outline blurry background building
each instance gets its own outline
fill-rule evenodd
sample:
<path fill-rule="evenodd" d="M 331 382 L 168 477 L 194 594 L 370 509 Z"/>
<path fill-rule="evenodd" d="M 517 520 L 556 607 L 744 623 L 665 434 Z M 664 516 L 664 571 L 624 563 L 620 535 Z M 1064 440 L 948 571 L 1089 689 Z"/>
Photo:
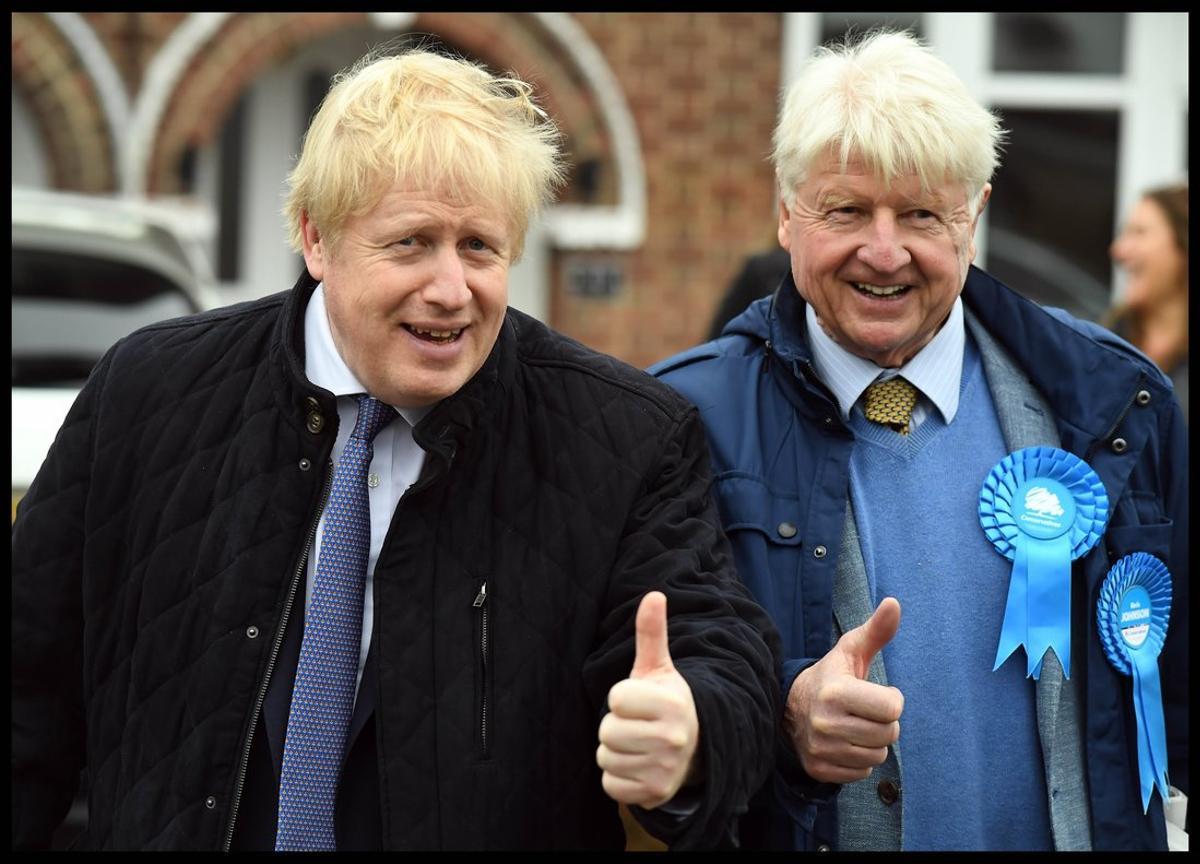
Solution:
<path fill-rule="evenodd" d="M 982 102 L 1000 112 L 1012 135 L 981 230 L 978 263 L 1036 299 L 1097 319 L 1120 291 L 1105 249 L 1142 188 L 1187 175 L 1188 13 L 465 13 L 340 13 L 14 12 L 12 18 L 12 184 L 153 201 L 172 206 L 179 225 L 205 247 L 224 303 L 289 289 L 303 264 L 286 246 L 279 208 L 303 130 L 334 73 L 379 43 L 399 37 L 435 42 L 531 81 L 565 133 L 573 171 L 561 199 L 534 228 L 511 282 L 512 303 L 584 342 L 642 366 L 702 340 L 724 290 L 747 256 L 775 243 L 775 190 L 767 157 L 779 93 L 817 44 L 883 23 L 911 28 L 949 62 Z"/>

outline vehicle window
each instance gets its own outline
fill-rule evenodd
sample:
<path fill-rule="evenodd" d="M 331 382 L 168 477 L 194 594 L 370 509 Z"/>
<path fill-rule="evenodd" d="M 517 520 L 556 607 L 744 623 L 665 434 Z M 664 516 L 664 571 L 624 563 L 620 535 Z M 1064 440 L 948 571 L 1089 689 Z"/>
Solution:
<path fill-rule="evenodd" d="M 116 341 L 144 325 L 198 311 L 192 300 L 176 283 L 159 273 L 135 264 L 51 250 L 12 249 L 12 387 L 80 386 L 103 353 Z"/>

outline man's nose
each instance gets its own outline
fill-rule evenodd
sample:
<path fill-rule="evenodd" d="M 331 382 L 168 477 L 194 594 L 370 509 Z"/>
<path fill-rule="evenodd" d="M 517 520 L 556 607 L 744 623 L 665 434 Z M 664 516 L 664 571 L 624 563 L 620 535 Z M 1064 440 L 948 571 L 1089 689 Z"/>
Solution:
<path fill-rule="evenodd" d="M 911 262 L 912 256 L 908 250 L 894 215 L 886 213 L 875 215 L 866 229 L 866 236 L 858 251 L 858 258 L 878 273 L 884 274 L 896 272 Z"/>
<path fill-rule="evenodd" d="M 466 268 L 457 248 L 449 245 L 438 249 L 434 262 L 434 269 L 428 281 L 422 290 L 422 297 L 426 302 L 449 309 L 457 309 L 466 306 L 471 297 L 466 278 Z"/>

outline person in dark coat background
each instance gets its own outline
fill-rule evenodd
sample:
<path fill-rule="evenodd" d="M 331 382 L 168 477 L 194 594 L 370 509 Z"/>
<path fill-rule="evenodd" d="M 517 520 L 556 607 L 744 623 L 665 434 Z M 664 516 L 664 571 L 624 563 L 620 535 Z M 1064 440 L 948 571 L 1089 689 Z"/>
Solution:
<path fill-rule="evenodd" d="M 709 458 L 696 409 L 652 377 L 568 339 L 506 305 L 509 265 L 520 256 L 527 225 L 562 178 L 558 132 L 521 80 L 494 77 L 481 66 L 420 50 L 367 58 L 337 78 L 308 130 L 285 207 L 293 243 L 308 268 L 291 292 L 145 328 L 114 345 L 94 370 L 17 512 L 12 531 L 12 817 L 14 849 L 45 847 L 83 777 L 90 815 L 81 848 L 238 850 L 620 848 L 625 840 L 618 804 L 674 849 L 736 845 L 736 817 L 769 773 L 778 718 L 778 633 L 737 577 L 710 493 Z"/>
<path fill-rule="evenodd" d="M 745 310 L 750 303 L 773 292 L 790 269 L 790 257 L 785 249 L 776 248 L 748 256 L 733 281 L 727 288 L 713 317 L 706 340 L 717 339 L 726 325 Z"/>
<path fill-rule="evenodd" d="M 791 743 L 742 827 L 748 844 L 787 849 L 1141 850 L 1174 847 L 1181 828 L 1163 818 L 1188 791 L 1189 588 L 1188 447 L 1183 413 L 1166 377 L 1144 354 L 1102 327 L 1032 303 L 973 265 L 975 229 L 988 199 L 1004 131 L 941 60 L 907 34 L 879 31 L 851 44 L 819 49 L 788 91 L 775 132 L 774 158 L 781 197 L 778 235 L 791 269 L 774 295 L 753 302 L 708 343 L 663 361 L 650 370 L 699 406 L 712 451 L 716 498 L 742 575 L 783 633 L 785 725 Z M 1144 616 L 1157 629 L 1119 630 Z"/>

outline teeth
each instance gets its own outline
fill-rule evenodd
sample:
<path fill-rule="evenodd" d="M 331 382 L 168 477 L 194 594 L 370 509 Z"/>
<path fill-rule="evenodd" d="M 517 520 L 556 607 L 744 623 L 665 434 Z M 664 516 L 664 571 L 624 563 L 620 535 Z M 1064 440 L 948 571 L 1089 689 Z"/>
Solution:
<path fill-rule="evenodd" d="M 408 327 L 414 333 L 418 335 L 431 337 L 432 339 L 445 340 L 455 338 L 461 333 L 461 330 L 437 330 L 425 329 L 413 326 Z"/>
<path fill-rule="evenodd" d="M 885 297 L 894 295 L 910 287 L 905 285 L 881 286 L 871 285 L 866 283 L 853 283 L 858 290 L 877 296 Z"/>

